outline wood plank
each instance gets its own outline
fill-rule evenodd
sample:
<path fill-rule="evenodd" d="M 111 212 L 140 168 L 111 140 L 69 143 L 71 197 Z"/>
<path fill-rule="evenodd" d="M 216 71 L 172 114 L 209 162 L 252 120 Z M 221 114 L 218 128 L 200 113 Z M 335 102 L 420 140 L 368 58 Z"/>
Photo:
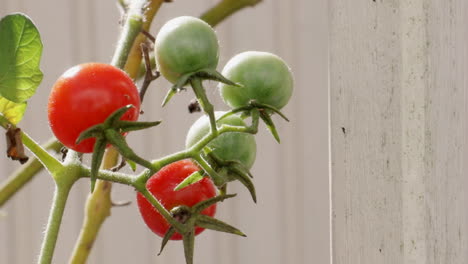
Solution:
<path fill-rule="evenodd" d="M 330 87 L 332 182 L 332 263 L 466 263 L 466 227 L 468 216 L 465 210 L 461 209 L 467 200 L 463 190 L 467 183 L 464 175 L 463 160 L 466 150 L 465 138 L 466 124 L 464 73 L 466 69 L 465 44 L 466 5 L 462 0 L 445 2 L 414 0 L 358 2 L 357 1 L 330 1 Z"/>

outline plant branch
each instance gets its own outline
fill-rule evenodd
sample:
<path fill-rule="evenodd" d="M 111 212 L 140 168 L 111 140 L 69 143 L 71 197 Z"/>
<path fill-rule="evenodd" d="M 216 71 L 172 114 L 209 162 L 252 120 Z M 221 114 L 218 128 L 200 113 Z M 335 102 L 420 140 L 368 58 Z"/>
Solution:
<path fill-rule="evenodd" d="M 137 76 L 139 71 L 142 58 L 141 46 L 140 45 L 145 42 L 147 37 L 143 34 L 139 34 L 134 41 L 130 51 L 128 54 L 128 59 L 126 62 L 124 69 L 128 74 L 131 78 L 135 79 Z M 142 25 L 141 30 L 149 33 L 151 24 L 157 12 L 164 1 L 165 0 L 153 0 L 148 2 L 147 7 L 145 8 L 143 16 L 145 18 Z M 138 2 L 142 0 L 140 0 L 133 2 Z"/>
<path fill-rule="evenodd" d="M 52 174 L 59 170 L 63 167 L 61 163 L 54 157 L 50 154 L 42 147 L 37 143 L 28 135 L 21 130 L 21 136 L 22 142 L 37 158 L 46 168 Z M 3 128 L 7 128 L 12 124 L 2 115 L 0 115 L 0 124 Z"/>
<path fill-rule="evenodd" d="M 135 79 L 138 72 L 141 59 L 140 46 L 145 40 L 144 35 L 140 34 L 141 30 L 148 31 L 154 16 L 164 0 L 137 0 L 132 2 L 127 11 L 128 17 L 120 36 L 119 44 L 115 51 L 112 63 L 115 66 L 125 70 L 132 79 Z M 110 210 L 112 206 L 111 196 L 111 183 L 98 181 L 96 185 L 96 189 L 93 193 L 89 195 L 86 205 L 86 216 L 78 239 L 71 257 L 71 263 L 78 264 L 86 262 L 93 244 L 104 221 L 110 214 Z M 103 168 L 109 169 L 115 166 L 118 162 L 118 153 L 114 148 L 110 148 L 104 157 Z M 128 177 L 110 177 L 109 180 L 128 184 L 132 183 Z M 91 212 L 92 208 L 99 202 L 99 212 Z M 104 172 L 100 172 L 101 179 L 109 175 Z M 90 175 L 88 172 L 84 175 Z"/>
<path fill-rule="evenodd" d="M 9 176 L 7 180 L 0 185 L 0 208 L 16 193 L 27 183 L 39 172 L 43 169 L 42 163 L 35 157 L 29 159 L 29 161 Z M 43 146 L 46 150 L 50 150 L 58 152 L 62 146 L 57 140 L 53 139 Z"/>
<path fill-rule="evenodd" d="M 112 185 L 111 182 L 99 180 L 96 183 L 95 189 L 93 193 L 88 195 L 88 197 L 85 208 L 85 214 L 84 223 L 69 263 L 75 264 L 86 263 L 91 250 L 101 227 L 105 220 L 110 216 L 112 204 L 111 197 L 111 189 Z"/>
<path fill-rule="evenodd" d="M 73 175 L 66 175 L 71 177 L 67 181 L 63 181 L 62 184 L 56 184 L 56 188 L 54 194 L 52 205 L 43 243 L 42 245 L 38 263 L 43 264 L 48 264 L 52 262 L 53 255 L 56 244 L 57 239 L 60 228 L 61 222 L 65 208 L 66 202 L 68 198 L 70 190 L 73 184 L 77 178 L 73 177 Z"/>
<path fill-rule="evenodd" d="M 234 13 L 246 7 L 253 7 L 263 0 L 222 0 L 217 4 L 213 7 L 202 14 L 200 18 L 209 24 L 213 27 L 215 26 L 228 17 Z"/>

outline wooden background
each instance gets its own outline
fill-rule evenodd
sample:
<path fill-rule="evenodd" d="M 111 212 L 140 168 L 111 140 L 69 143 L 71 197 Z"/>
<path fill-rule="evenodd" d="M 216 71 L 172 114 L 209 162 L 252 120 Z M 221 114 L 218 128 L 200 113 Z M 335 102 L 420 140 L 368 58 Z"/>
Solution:
<path fill-rule="evenodd" d="M 464 0 L 357 0 L 329 0 L 330 62 L 330 105 L 332 233 L 332 264 L 468 264 L 467 166 L 468 162 L 467 130 L 468 14 L 468 2 Z"/>
<path fill-rule="evenodd" d="M 238 227 L 247 234 L 247 239 L 214 232 L 206 232 L 198 237 L 195 257 L 196 263 L 244 264 L 265 263 L 272 264 L 329 263 L 330 256 L 329 241 L 328 106 L 328 31 L 327 0 L 291 0 L 265 0 L 253 9 L 245 10 L 231 18 L 217 28 L 221 45 L 220 69 L 230 57 L 245 50 L 260 50 L 273 52 L 284 58 L 294 71 L 296 84 L 292 102 L 283 110 L 291 119 L 290 125 L 278 120 L 282 144 L 278 146 L 264 128 L 259 132 L 257 161 L 253 169 L 258 195 L 258 204 L 253 204 L 247 192 L 236 183 L 231 189 L 239 193 L 239 197 L 220 206 L 218 217 Z M 34 20 L 41 33 L 44 46 L 42 66 L 45 76 L 37 94 L 30 100 L 28 111 L 20 126 L 42 143 L 51 136 L 46 119 L 46 103 L 49 90 L 55 79 L 67 68 L 75 64 L 92 61 L 110 62 L 118 32 L 119 14 L 114 0 L 66 0 L 0 0 L 0 16 L 13 12 L 25 12 Z M 33 263 L 37 257 L 48 213 L 53 190 L 52 182 L 47 174 L 40 174 L 0 211 L 0 264 Z M 161 240 L 148 231 L 141 220 L 134 203 L 127 207 L 112 209 L 112 215 L 106 222 L 93 250 L 89 263 L 184 263 L 181 242 L 170 243 L 161 257 L 155 257 Z M 162 98 L 170 84 L 159 79 L 150 88 L 144 106 L 144 120 L 165 120 L 160 127 L 130 135 L 131 142 L 145 157 L 157 157 L 183 148 L 186 131 L 198 116 L 186 114 L 186 104 L 193 96 L 189 93 L 178 96 L 164 109 L 159 108 Z M 82 180 L 73 188 L 58 241 L 54 263 L 66 263 L 82 223 L 84 201 L 89 189 L 89 181 Z M 178 0 L 163 6 L 153 25 L 153 34 L 168 19 L 181 15 L 197 16 L 217 0 Z M 116 187 L 112 197 L 117 201 L 134 200 L 135 192 L 127 187 Z M 0 181 L 19 165 L 2 157 L 0 161 Z M 209 95 L 216 103 L 217 109 L 226 109 L 212 83 Z M 0 149 L 5 149 L 4 141 L 0 140 Z"/>

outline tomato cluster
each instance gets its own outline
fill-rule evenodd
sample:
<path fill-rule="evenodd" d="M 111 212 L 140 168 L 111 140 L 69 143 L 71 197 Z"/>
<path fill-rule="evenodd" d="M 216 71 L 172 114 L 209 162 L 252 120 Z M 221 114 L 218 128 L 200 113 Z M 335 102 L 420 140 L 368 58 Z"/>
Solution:
<path fill-rule="evenodd" d="M 256 156 L 255 136 L 259 115 L 270 127 L 274 127 L 269 116 L 285 106 L 291 97 L 293 88 L 293 77 L 290 69 L 282 59 L 271 53 L 254 51 L 244 52 L 233 57 L 226 65 L 221 73 L 216 72 L 219 56 L 219 46 L 215 31 L 206 23 L 196 18 L 183 16 L 169 21 L 161 29 L 155 40 L 155 57 L 157 66 L 161 73 L 168 81 L 181 86 L 192 85 L 195 93 L 206 113 L 193 124 L 186 137 L 186 148 L 191 149 L 210 136 L 214 137 L 202 148 L 198 149 L 196 162 L 189 159 L 177 161 L 162 168 L 146 181 L 146 189 L 169 211 L 180 206 L 193 207 L 205 201 L 217 197 L 216 187 L 224 191 L 227 182 L 238 179 L 249 188 L 254 199 L 255 194 L 248 170 L 253 166 Z M 78 144 L 76 142 L 82 133 L 91 127 L 103 123 L 117 110 L 130 104 L 134 106 L 122 115 L 121 120 L 137 121 L 140 110 L 140 99 L 138 90 L 133 81 L 122 71 L 110 65 L 97 63 L 89 63 L 75 66 L 64 73 L 55 84 L 49 98 L 48 112 L 50 126 L 54 134 L 65 146 L 76 151 L 86 153 L 93 152 L 94 138 L 87 139 Z M 153 232 L 162 237 L 166 236 L 171 225 L 165 219 L 141 193 L 137 194 L 138 207 L 144 221 Z M 205 79 L 220 81 L 219 88 L 220 94 L 226 104 L 232 108 L 230 112 L 215 112 L 210 108 L 200 84 Z M 174 190 L 178 185 L 196 172 L 200 174 L 202 178 L 179 190 Z M 201 211 L 202 215 L 213 217 L 216 211 L 216 203 Z M 238 128 L 239 132 L 224 133 L 217 135 L 217 130 L 224 127 Z M 229 226 L 203 218 L 235 233 Z M 182 239 L 184 234 L 174 233 L 170 239 Z M 252 128 L 248 127 L 244 119 L 251 117 Z M 204 228 L 196 226 L 193 233 L 199 234 Z M 206 161 L 212 170 L 207 171 L 207 165 L 199 162 Z"/>

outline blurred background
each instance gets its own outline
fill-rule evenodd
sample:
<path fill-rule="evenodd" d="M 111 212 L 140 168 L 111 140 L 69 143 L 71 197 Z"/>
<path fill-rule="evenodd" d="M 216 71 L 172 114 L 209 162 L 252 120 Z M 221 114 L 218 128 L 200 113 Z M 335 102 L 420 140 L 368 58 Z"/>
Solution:
<path fill-rule="evenodd" d="M 254 204 L 245 188 L 237 183 L 231 184 L 230 190 L 239 194 L 236 198 L 225 202 L 218 207 L 217 217 L 241 229 L 249 237 L 243 238 L 207 230 L 196 239 L 195 263 L 247 264 L 262 263 L 274 264 L 293 263 L 329 263 L 329 175 L 328 132 L 328 17 L 326 0 L 265 0 L 253 8 L 244 9 L 226 20 L 216 28 L 221 46 L 219 71 L 232 56 L 242 51 L 257 50 L 273 52 L 283 58 L 291 67 L 295 76 L 295 89 L 292 99 L 283 111 L 292 121 L 288 123 L 275 118 L 283 144 L 277 144 L 263 125 L 257 136 L 257 160 L 252 170 L 259 203 Z M 15 12 L 24 12 L 32 18 L 41 33 L 44 49 L 41 63 L 44 79 L 35 96 L 31 98 L 24 120 L 18 125 L 41 143 L 52 137 L 46 120 L 46 104 L 49 91 L 56 78 L 73 65 L 91 61 L 110 62 L 119 31 L 119 13 L 116 0 L 82 1 L 47 0 L 0 0 L 0 16 Z M 184 263 L 181 242 L 171 242 L 161 256 L 157 257 L 161 239 L 149 231 L 141 219 L 134 202 L 135 192 L 130 187 L 114 185 L 113 201 L 132 201 L 130 206 L 113 208 L 111 217 L 107 219 L 92 251 L 89 263 Z M 0 211 L 0 263 L 32 263 L 36 261 L 43 235 L 54 187 L 49 175 L 41 172 Z M 194 97 L 192 92 L 184 92 L 177 96 L 164 108 L 159 107 L 170 84 L 161 78 L 152 84 L 145 98 L 143 120 L 163 120 L 163 124 L 155 128 L 131 134 L 129 139 L 136 152 L 147 158 L 156 158 L 183 149 L 187 130 L 200 114 L 187 114 L 187 103 Z M 83 206 L 89 191 L 89 180 L 81 180 L 73 188 L 64 217 L 53 263 L 67 263 L 83 221 Z M 214 0 L 177 0 L 163 5 L 155 19 L 151 31 L 154 35 L 167 20 L 182 15 L 198 16 L 218 1 Z M 0 160 L 0 182 L 20 165 L 2 156 Z M 218 94 L 215 83 L 208 83 L 208 92 L 217 109 L 227 109 Z M 6 150 L 4 140 L 0 140 L 0 149 Z"/>

